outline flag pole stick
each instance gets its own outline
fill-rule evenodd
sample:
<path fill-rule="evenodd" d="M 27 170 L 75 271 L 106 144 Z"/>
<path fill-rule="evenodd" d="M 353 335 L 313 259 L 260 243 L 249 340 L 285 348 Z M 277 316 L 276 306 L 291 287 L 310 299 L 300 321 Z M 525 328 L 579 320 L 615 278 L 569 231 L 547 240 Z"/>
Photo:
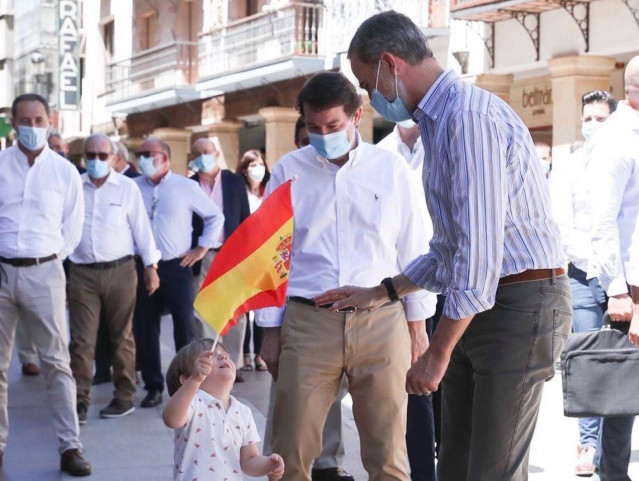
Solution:
<path fill-rule="evenodd" d="M 216 333 L 216 334 L 213 345 L 212 344 L 211 352 L 214 352 L 220 338 L 221 337 L 219 333 Z"/>

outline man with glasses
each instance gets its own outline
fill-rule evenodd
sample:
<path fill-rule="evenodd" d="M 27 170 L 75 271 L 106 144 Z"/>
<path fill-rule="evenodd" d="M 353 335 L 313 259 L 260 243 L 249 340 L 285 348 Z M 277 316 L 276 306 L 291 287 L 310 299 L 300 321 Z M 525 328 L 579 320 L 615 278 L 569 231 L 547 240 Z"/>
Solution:
<path fill-rule="evenodd" d="M 48 396 L 61 456 L 60 469 L 75 477 L 91 474 L 91 465 L 83 458 L 76 409 L 76 387 L 69 363 L 68 332 L 66 313 L 65 276 L 61 261 L 76 248 L 81 236 L 84 214 L 84 202 L 80 177 L 74 166 L 53 152 L 46 143 L 50 125 L 50 111 L 47 101 L 38 94 L 24 94 L 15 99 L 12 106 L 12 124 L 17 134 L 17 144 L 0 153 L 0 466 L 8 435 L 8 384 L 7 375 L 16 325 L 23 322 L 37 350 Z"/>
<path fill-rule="evenodd" d="M 134 318 L 134 329 L 137 351 L 137 359 L 147 394 L 140 407 L 152 407 L 161 403 L 164 381 L 161 368 L 160 347 L 160 321 L 163 310 L 167 307 L 173 318 L 175 347 L 176 351 L 193 340 L 195 335 L 195 323 L 193 306 L 194 296 L 192 266 L 203 258 L 207 251 L 216 246 L 224 224 L 224 216 L 220 210 L 194 182 L 183 176 L 170 171 L 171 153 L 169 146 L 158 138 L 148 138 L 136 152 L 143 175 L 134 179 L 140 189 L 162 259 L 158 265 L 160 287 L 157 292 L 149 294 L 139 282 Z M 203 219 L 204 227 L 196 247 L 191 248 L 192 218 L 194 213 Z M 142 266 L 138 264 L 138 276 L 142 278 Z"/>
<path fill-rule="evenodd" d="M 133 181 L 113 171 L 115 147 L 108 137 L 101 134 L 93 134 L 85 139 L 83 148 L 88 172 L 81 175 L 85 202 L 85 221 L 80 244 L 70 256 L 69 293 L 69 308 L 71 335 L 71 366 L 77 386 L 77 411 L 80 424 L 86 424 L 93 376 L 93 366 L 97 334 L 102 314 L 114 352 L 113 372 L 114 396 L 109 405 L 100 411 L 101 418 L 115 418 L 127 415 L 134 411 L 133 397 L 136 390 L 135 367 L 135 347 L 132 330 L 132 322 L 138 281 L 133 258 L 135 251 L 139 254 L 145 267 L 143 288 L 151 295 L 158 289 L 157 263 L 160 259 L 139 189 Z"/>

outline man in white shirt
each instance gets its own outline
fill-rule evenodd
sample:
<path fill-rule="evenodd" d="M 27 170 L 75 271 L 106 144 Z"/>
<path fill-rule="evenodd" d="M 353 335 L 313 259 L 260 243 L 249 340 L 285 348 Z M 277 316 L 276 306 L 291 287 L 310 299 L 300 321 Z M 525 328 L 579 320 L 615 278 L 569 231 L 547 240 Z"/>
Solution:
<path fill-rule="evenodd" d="M 608 297 L 608 312 L 614 327 L 627 332 L 633 316 L 639 315 L 639 299 L 632 299 L 627 285 L 639 286 L 639 257 L 634 257 L 633 237 L 639 227 L 638 219 L 639 209 L 639 55 L 628 62 L 624 75 L 626 100 L 618 103 L 617 109 L 603 125 L 594 137 L 590 146 L 588 172 L 592 229 L 593 267 Z M 604 417 L 601 430 L 601 442 L 600 481 L 630 481 L 627 473 L 631 450 L 631 438 L 634 416 Z"/>
<path fill-rule="evenodd" d="M 550 179 L 551 205 L 553 217 L 558 224 L 566 257 L 569 262 L 568 269 L 571 290 L 573 313 L 573 332 L 583 332 L 598 329 L 603 325 L 603 314 L 606 309 L 606 296 L 597 278 L 589 267 L 589 262 L 592 257 L 591 234 L 588 183 L 586 178 L 587 152 L 592 136 L 616 108 L 616 101 L 606 91 L 591 91 L 582 96 L 582 133 L 586 141 L 586 146 L 575 151 L 566 162 L 558 164 Z M 601 418 L 597 417 L 579 418 L 580 441 L 578 448 L 578 459 L 575 469 L 577 475 L 587 476 L 595 473 L 595 458 L 598 442 Z"/>
<path fill-rule="evenodd" d="M 103 134 L 93 134 L 84 140 L 84 154 L 88 170 L 82 176 L 85 205 L 85 220 L 80 244 L 70 256 L 69 293 L 69 308 L 71 335 L 71 366 L 77 385 L 77 411 L 80 424 L 86 424 L 93 376 L 93 367 L 97 333 L 102 315 L 114 350 L 113 379 L 115 387 L 114 396 L 109 405 L 100 411 L 101 418 L 115 418 L 127 415 L 134 411 L 133 399 L 136 389 L 135 366 L 135 347 L 132 330 L 132 323 L 138 279 L 133 258 L 136 248 L 145 267 L 144 275 L 145 287 L 151 296 L 160 286 L 156 268 L 161 255 L 156 247 L 139 189 L 133 181 L 113 171 L 115 145 Z"/>
<path fill-rule="evenodd" d="M 437 393 L 426 396 L 409 394 L 407 416 L 407 434 L 406 441 L 412 481 L 436 481 L 435 461 L 436 421 L 440 416 L 434 413 L 434 397 Z M 421 196 L 425 198 L 422 180 L 424 157 L 424 151 L 418 125 L 411 119 L 401 122 L 397 122 L 392 132 L 382 139 L 376 146 L 401 155 L 410 167 L 416 187 Z M 424 234 L 424 239 L 427 244 L 432 236 L 432 223 L 424 202 L 422 213 L 427 230 Z M 426 333 L 431 337 L 438 318 L 434 317 L 426 320 Z"/>
<path fill-rule="evenodd" d="M 550 145 L 544 142 L 535 142 L 535 148 L 540 162 L 542 167 L 542 171 L 546 178 L 550 178 L 550 174 L 552 169 L 552 150 Z"/>
<path fill-rule="evenodd" d="M 170 171 L 171 151 L 167 143 L 155 138 L 148 138 L 136 152 L 143 175 L 134 179 L 141 191 L 146 210 L 151 222 L 153 234 L 162 259 L 158 264 L 160 288 L 150 295 L 143 283 L 143 265 L 138 263 L 138 283 L 136 305 L 134 315 L 134 332 L 136 344 L 137 365 L 141 371 L 147 394 L 140 407 L 152 407 L 161 403 L 164 386 L 160 353 L 160 321 L 165 307 L 172 314 L 176 352 L 195 338 L 194 298 L 193 275 L 191 267 L 203 257 L 218 242 L 224 223 L 224 217 L 221 211 L 194 182 L 183 176 Z M 204 227 L 196 247 L 191 248 L 192 234 L 192 220 L 194 212 L 203 219 Z"/>
<path fill-rule="evenodd" d="M 17 132 L 18 144 L 0 153 L 0 320 L 0 432 L 0 467 L 8 435 L 7 374 L 17 322 L 24 323 L 37 350 L 45 380 L 61 457 L 60 469 L 76 477 L 91 474 L 91 465 L 82 457 L 75 397 L 76 387 L 69 364 L 68 331 L 65 308 L 65 276 L 61 261 L 77 246 L 82 232 L 84 205 L 80 176 L 74 166 L 53 152 L 47 145 L 50 109 L 45 99 L 37 94 L 26 94 L 15 98 L 12 107 L 12 125 Z"/>
<path fill-rule="evenodd" d="M 286 308 L 264 309 L 257 314 L 257 323 L 265 328 L 262 355 L 276 381 L 276 397 L 273 420 L 273 450 L 283 456 L 287 467 L 282 480 L 310 480 L 309 467 L 321 450 L 321 435 L 328 411 L 339 390 L 343 374 L 347 376 L 361 443 L 362 461 L 372 480 L 408 480 L 405 443 L 407 398 L 404 382 L 412 358 L 417 358 L 428 346 L 423 320 L 434 314 L 435 298 L 424 291 L 372 312 L 345 308 L 340 312 L 330 312 L 325 305 L 315 305 L 311 299 L 328 288 L 345 283 L 379 284 L 379 279 L 400 272 L 412 256 L 425 252 L 423 217 L 416 215 L 420 200 L 404 161 L 398 156 L 363 142 L 357 131 L 362 112 L 361 99 L 348 79 L 340 73 L 320 73 L 311 78 L 298 95 L 297 106 L 306 123 L 311 145 L 285 155 L 275 165 L 267 189 L 267 195 L 288 179 L 294 178 L 292 197 L 294 216 L 293 250 Z"/>

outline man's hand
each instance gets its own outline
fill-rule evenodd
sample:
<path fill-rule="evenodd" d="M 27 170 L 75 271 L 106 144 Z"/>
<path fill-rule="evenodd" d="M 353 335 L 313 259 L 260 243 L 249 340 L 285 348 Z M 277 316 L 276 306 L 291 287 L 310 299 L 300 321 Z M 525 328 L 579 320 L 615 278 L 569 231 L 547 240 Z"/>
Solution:
<path fill-rule="evenodd" d="M 449 363 L 450 357 L 436 353 L 429 348 L 413 365 L 408 371 L 406 379 L 406 389 L 409 394 L 424 395 L 428 395 L 437 390 L 445 373 Z"/>
<path fill-rule="evenodd" d="M 281 348 L 280 327 L 273 327 L 271 328 L 264 328 L 264 336 L 261 349 L 259 355 L 266 364 L 270 373 L 275 381 L 277 381 L 278 373 L 279 359 Z"/>
<path fill-rule="evenodd" d="M 186 267 L 192 267 L 196 263 L 202 259 L 208 250 L 208 249 L 203 247 L 197 246 L 181 255 L 180 257 L 182 260 L 179 266 Z"/>
<path fill-rule="evenodd" d="M 411 365 L 413 365 L 424 353 L 428 349 L 429 343 L 425 328 L 425 321 L 414 321 L 407 323 L 411 341 Z"/>
<path fill-rule="evenodd" d="M 285 467 L 283 459 L 280 455 L 276 454 L 272 454 L 268 457 L 271 466 L 271 470 L 267 473 L 267 477 L 269 481 L 277 481 L 283 476 L 284 472 L 284 467 Z"/>
<path fill-rule="evenodd" d="M 336 311 L 343 308 L 350 307 L 354 307 L 363 310 L 371 310 L 382 306 L 390 300 L 386 288 L 382 285 L 369 288 L 365 288 L 352 286 L 346 286 L 327 291 L 313 298 L 313 301 L 319 306 L 327 304 L 332 304 L 328 311 Z"/>
<path fill-rule="evenodd" d="M 144 275 L 145 286 L 147 290 L 149 296 L 153 295 L 155 291 L 159 288 L 160 282 L 157 270 L 154 266 L 150 266 L 145 268 Z"/>
<path fill-rule="evenodd" d="M 620 294 L 609 298 L 608 305 L 608 312 L 611 321 L 622 322 L 630 322 L 633 317 L 633 305 L 632 298 L 627 294 Z"/>
<path fill-rule="evenodd" d="M 630 325 L 629 334 L 629 340 L 635 345 L 639 347 L 639 304 L 634 304 L 633 309 L 633 317 Z"/>

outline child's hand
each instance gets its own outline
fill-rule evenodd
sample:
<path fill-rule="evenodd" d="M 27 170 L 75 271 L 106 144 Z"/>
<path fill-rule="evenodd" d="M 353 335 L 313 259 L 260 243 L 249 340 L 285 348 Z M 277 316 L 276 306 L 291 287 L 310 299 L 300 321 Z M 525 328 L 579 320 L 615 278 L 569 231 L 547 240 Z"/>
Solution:
<path fill-rule="evenodd" d="M 281 456 L 277 454 L 272 454 L 268 457 L 271 466 L 271 470 L 267 473 L 268 481 L 276 481 L 280 479 L 283 475 L 284 471 L 284 462 Z"/>
<path fill-rule="evenodd" d="M 211 358 L 216 354 L 211 351 L 206 351 L 201 354 L 196 360 L 193 367 L 192 373 L 190 378 L 199 383 L 202 383 L 205 378 L 210 374 L 213 368 L 213 361 Z"/>

